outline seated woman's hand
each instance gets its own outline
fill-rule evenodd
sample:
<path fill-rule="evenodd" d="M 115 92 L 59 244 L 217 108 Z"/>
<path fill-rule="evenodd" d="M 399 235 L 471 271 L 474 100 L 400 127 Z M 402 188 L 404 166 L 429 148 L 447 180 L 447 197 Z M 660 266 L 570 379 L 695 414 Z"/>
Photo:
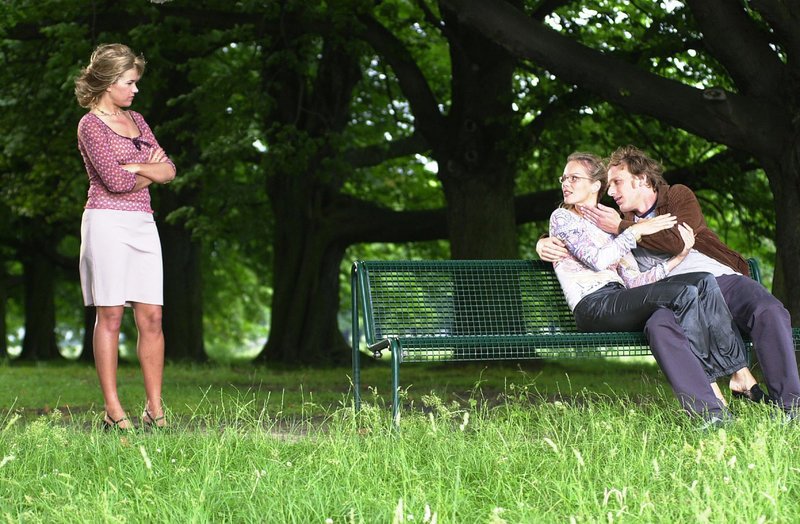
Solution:
<path fill-rule="evenodd" d="M 637 236 L 637 237 L 651 234 L 674 227 L 677 223 L 677 218 L 669 213 L 651 218 L 642 220 L 631 226 Z"/>
<path fill-rule="evenodd" d="M 684 242 L 684 249 L 681 254 L 683 256 L 687 255 L 694 245 L 695 241 L 695 235 L 692 228 L 686 223 L 678 224 L 678 229 L 681 236 Z"/>

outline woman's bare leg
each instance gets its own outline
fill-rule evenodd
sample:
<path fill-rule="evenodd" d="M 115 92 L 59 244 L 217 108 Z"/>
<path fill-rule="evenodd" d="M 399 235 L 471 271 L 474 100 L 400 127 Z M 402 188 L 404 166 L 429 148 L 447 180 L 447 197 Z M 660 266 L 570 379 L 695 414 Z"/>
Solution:
<path fill-rule="evenodd" d="M 146 402 L 145 409 L 154 420 L 164 416 L 161 400 L 164 363 L 164 340 L 162 328 L 162 307 L 158 305 L 139 303 L 134 303 L 133 306 L 135 319 L 138 331 L 137 352 L 142 371 L 146 396 Z M 161 427 L 166 422 L 162 419 L 154 422 Z"/>
<path fill-rule="evenodd" d="M 105 419 L 110 423 L 127 417 L 118 396 L 117 385 L 118 351 L 120 328 L 125 306 L 96 306 L 96 321 L 93 338 L 94 355 L 97 372 L 104 400 L 105 410 L 107 415 Z M 129 419 L 119 423 L 118 426 L 123 429 L 133 427 Z"/>

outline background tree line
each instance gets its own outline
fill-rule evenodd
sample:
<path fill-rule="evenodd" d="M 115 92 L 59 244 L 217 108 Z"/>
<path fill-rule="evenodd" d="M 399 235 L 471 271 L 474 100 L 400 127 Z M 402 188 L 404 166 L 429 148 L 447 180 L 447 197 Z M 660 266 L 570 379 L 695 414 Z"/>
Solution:
<path fill-rule="evenodd" d="M 797 121 L 797 48 L 784 19 L 799 14 L 765 0 L 742 6 L 720 2 L 720 26 L 738 27 L 748 35 L 735 43 L 746 64 L 731 65 L 723 29 L 708 20 L 707 3 L 595 1 L 496 1 L 442 0 L 219 2 L 91 2 L 21 0 L 3 3 L 0 18 L 0 127 L 0 334 L 0 352 L 21 344 L 21 359 L 49 359 L 73 352 L 90 359 L 93 312 L 81 306 L 77 267 L 80 217 L 87 185 L 74 131 L 83 112 L 72 96 L 73 79 L 97 43 L 120 41 L 143 53 L 149 63 L 133 108 L 145 115 L 180 170 L 175 184 L 152 191 L 165 259 L 165 331 L 168 357 L 197 360 L 258 354 L 258 360 L 291 363 L 330 363 L 348 358 L 341 311 L 348 311 L 347 272 L 353 258 L 425 257 L 484 258 L 533 257 L 533 245 L 560 197 L 558 178 L 565 156 L 576 148 L 606 154 L 619 145 L 634 142 L 667 165 L 669 180 L 697 188 L 714 226 L 731 245 L 771 267 L 777 246 L 778 262 L 796 260 L 800 232 L 790 216 L 798 207 Z M 800 319 L 798 275 L 776 272 L 776 292 Z"/>

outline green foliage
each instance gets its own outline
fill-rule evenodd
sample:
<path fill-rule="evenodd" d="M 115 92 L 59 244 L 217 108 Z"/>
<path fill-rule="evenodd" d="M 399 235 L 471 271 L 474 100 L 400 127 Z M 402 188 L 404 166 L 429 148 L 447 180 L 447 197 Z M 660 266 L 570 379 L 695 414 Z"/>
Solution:
<path fill-rule="evenodd" d="M 420 155 L 415 163 L 404 159 L 385 162 L 378 166 L 360 169 L 353 172 L 344 185 L 343 192 L 368 199 L 385 207 L 399 211 L 408 210 L 437 209 L 445 205 L 440 183 L 433 170 L 437 168 L 427 158 Z"/>
<path fill-rule="evenodd" d="M 415 132 L 415 117 L 387 60 L 354 36 L 362 25 L 356 14 L 373 14 L 402 43 L 424 76 L 444 115 L 452 104 L 451 47 L 439 23 L 437 2 L 408 0 L 325 2 L 210 1 L 199 4 L 187 1 L 123 3 L 95 2 L 90 6 L 65 0 L 22 0 L 0 4 L 0 162 L 0 257 L 14 261 L 24 243 L 54 238 L 58 254 L 68 260 L 76 259 L 80 216 L 87 186 L 73 131 L 84 111 L 75 104 L 72 82 L 97 42 L 124 41 L 146 56 L 148 65 L 135 106 L 150 119 L 158 136 L 180 146 L 169 153 L 179 166 L 179 178 L 168 188 L 182 196 L 184 205 L 165 219 L 187 227 L 203 245 L 204 314 L 208 348 L 216 357 L 252 349 L 265 335 L 271 295 L 275 202 L 285 203 L 279 191 L 271 203 L 269 191 L 277 173 L 290 173 L 294 184 L 321 184 L 330 195 L 339 192 L 400 211 L 438 208 L 446 204 L 428 150 L 354 169 L 347 164 L 345 153 L 410 137 Z M 653 154 L 670 170 L 698 164 L 727 150 L 649 118 L 628 114 L 560 80 L 535 64 L 519 63 L 512 85 L 514 105 L 522 125 L 507 150 L 518 170 L 517 194 L 554 189 L 566 155 L 577 149 L 606 154 L 621 144 L 633 143 Z M 733 88 L 729 76 L 698 42 L 700 37 L 685 5 L 611 0 L 562 3 L 544 22 L 594 48 L 615 53 L 646 69 L 693 86 Z M 768 276 L 773 255 L 774 219 L 772 196 L 763 173 L 748 166 L 731 165 L 697 179 L 708 221 L 732 247 L 760 259 Z M 333 133 L 308 104 L 324 54 L 332 46 L 357 59 L 360 75 L 350 100 L 346 127 Z M 342 319 L 349 315 L 349 264 L 356 258 L 441 258 L 448 255 L 445 243 L 377 244 L 350 246 L 340 271 Z M 79 333 L 83 326 L 75 272 L 58 276 L 57 301 L 58 333 Z M 532 259 L 535 240 L 547 227 L 545 223 L 524 225 L 520 232 L 521 256 Z M 8 325 L 14 333 L 22 323 L 20 287 L 9 296 Z M 535 12 L 552 2 L 528 1 L 525 10 Z"/>
<path fill-rule="evenodd" d="M 623 111 L 574 88 L 565 89 L 553 77 L 532 67 L 519 71 L 517 82 L 520 102 L 531 122 L 538 113 L 537 108 L 550 107 L 551 118 L 540 138 L 540 144 L 520 173 L 517 189 L 523 192 L 559 187 L 555 180 L 563 167 L 563 160 L 571 151 L 582 150 L 607 155 L 621 145 L 633 144 L 645 150 L 664 165 L 666 171 L 692 168 L 727 152 L 727 148 L 714 144 L 652 118 Z M 590 47 L 616 54 L 646 70 L 699 88 L 720 87 L 735 91 L 728 73 L 706 52 L 686 6 L 676 3 L 665 9 L 663 4 L 598 0 L 587 2 L 569 2 L 545 18 L 545 23 Z M 763 171 L 753 169 L 752 164 L 725 162 L 697 171 L 686 184 L 699 190 L 700 199 L 710 226 L 732 247 L 748 256 L 756 256 L 764 264 L 768 287 L 774 255 L 775 219 L 772 194 Z M 547 228 L 525 225 L 520 237 L 524 257 L 525 247 Z M 540 92 L 546 93 L 550 102 L 542 106 Z M 527 8 L 532 11 L 540 4 L 535 1 Z"/>
<path fill-rule="evenodd" d="M 259 252 L 256 257 L 252 252 L 249 262 L 263 267 L 263 252 L 268 244 L 271 216 L 260 162 L 263 157 L 258 141 L 264 137 L 258 127 L 260 121 L 258 98 L 244 95 L 258 90 L 258 55 L 253 46 L 228 42 L 222 46 L 223 37 L 219 34 L 215 39 L 220 47 L 210 55 L 191 59 L 186 64 L 188 77 L 192 85 L 192 90 L 175 99 L 173 103 L 194 116 L 187 122 L 166 130 L 186 135 L 197 149 L 197 157 L 187 158 L 188 164 L 177 181 L 179 188 L 196 189 L 201 193 L 193 205 L 177 211 L 172 220 L 181 221 L 203 241 L 212 242 L 216 239 L 224 239 L 243 249 L 252 246 Z M 235 89 L 230 84 L 236 78 Z"/>
<path fill-rule="evenodd" d="M 252 265 L 245 258 L 246 249 L 238 249 L 235 243 L 219 239 L 204 244 L 212 252 L 205 257 L 204 278 L 204 285 L 215 292 L 205 299 L 204 330 L 204 343 L 206 351 L 210 358 L 216 361 L 237 361 L 253 359 L 262 350 L 269 332 L 269 310 L 263 306 L 270 303 L 271 291 L 264 277 L 252 269 Z"/>
<path fill-rule="evenodd" d="M 383 2 L 373 11 L 376 18 L 400 40 L 424 75 L 428 85 L 446 113 L 450 105 L 451 93 L 451 80 L 452 67 L 450 57 L 450 44 L 443 34 L 441 28 L 433 25 L 432 21 L 419 6 L 426 5 L 434 19 L 439 16 L 434 2 L 415 2 L 407 0 L 396 0 L 391 2 Z M 395 74 L 384 64 L 382 57 L 376 56 L 375 58 L 381 71 L 390 83 Z M 403 97 L 397 87 L 391 88 L 387 85 L 386 92 L 394 93 L 393 100 Z"/>

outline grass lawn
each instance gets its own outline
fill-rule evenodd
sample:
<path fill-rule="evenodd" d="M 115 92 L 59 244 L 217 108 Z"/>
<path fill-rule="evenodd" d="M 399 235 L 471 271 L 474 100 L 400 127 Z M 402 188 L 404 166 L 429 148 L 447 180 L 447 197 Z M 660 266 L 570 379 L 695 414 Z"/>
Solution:
<path fill-rule="evenodd" d="M 662 395 L 665 384 L 654 362 L 644 357 L 614 360 L 581 360 L 562 362 L 522 361 L 510 363 L 490 362 L 459 364 L 410 364 L 401 367 L 401 381 L 407 406 L 418 404 L 421 398 L 433 392 L 445 401 L 465 401 L 470 398 L 493 402 L 523 387 L 531 393 L 538 392 L 545 397 L 572 396 L 580 392 L 636 398 Z M 163 395 L 167 406 L 174 415 L 184 417 L 213 410 L 216 405 L 230 399 L 251 402 L 267 410 L 271 416 L 290 417 L 321 416 L 352 401 L 351 368 L 314 369 L 280 368 L 246 365 L 194 365 L 167 363 Z M 102 400 L 94 368 L 85 363 L 0 363 L 0 409 L 15 409 L 27 417 L 58 408 L 65 414 L 92 412 L 101 417 Z M 118 374 L 120 397 L 133 416 L 139 416 L 144 399 L 141 375 L 137 364 L 122 364 Z M 391 402 L 391 379 L 387 363 L 373 363 L 362 370 L 362 396 L 368 400 L 377 392 L 379 401 Z"/>
<path fill-rule="evenodd" d="M 98 425 L 102 410 L 94 368 L 80 364 L 0 364 L 0 521 L 14 522 L 486 522 L 792 522 L 800 512 L 800 427 L 787 425 L 767 407 L 733 403 L 739 418 L 723 429 L 701 431 L 682 414 L 655 365 L 646 361 L 576 361 L 515 364 L 407 365 L 400 369 L 405 401 L 400 432 L 393 430 L 390 420 L 389 369 L 378 363 L 363 371 L 365 407 L 358 415 L 351 410 L 350 369 L 273 369 L 265 367 L 169 364 L 163 391 L 174 429 L 167 432 L 102 433 Z M 141 408 L 141 378 L 135 365 L 120 369 L 120 394 L 137 423 Z"/>

